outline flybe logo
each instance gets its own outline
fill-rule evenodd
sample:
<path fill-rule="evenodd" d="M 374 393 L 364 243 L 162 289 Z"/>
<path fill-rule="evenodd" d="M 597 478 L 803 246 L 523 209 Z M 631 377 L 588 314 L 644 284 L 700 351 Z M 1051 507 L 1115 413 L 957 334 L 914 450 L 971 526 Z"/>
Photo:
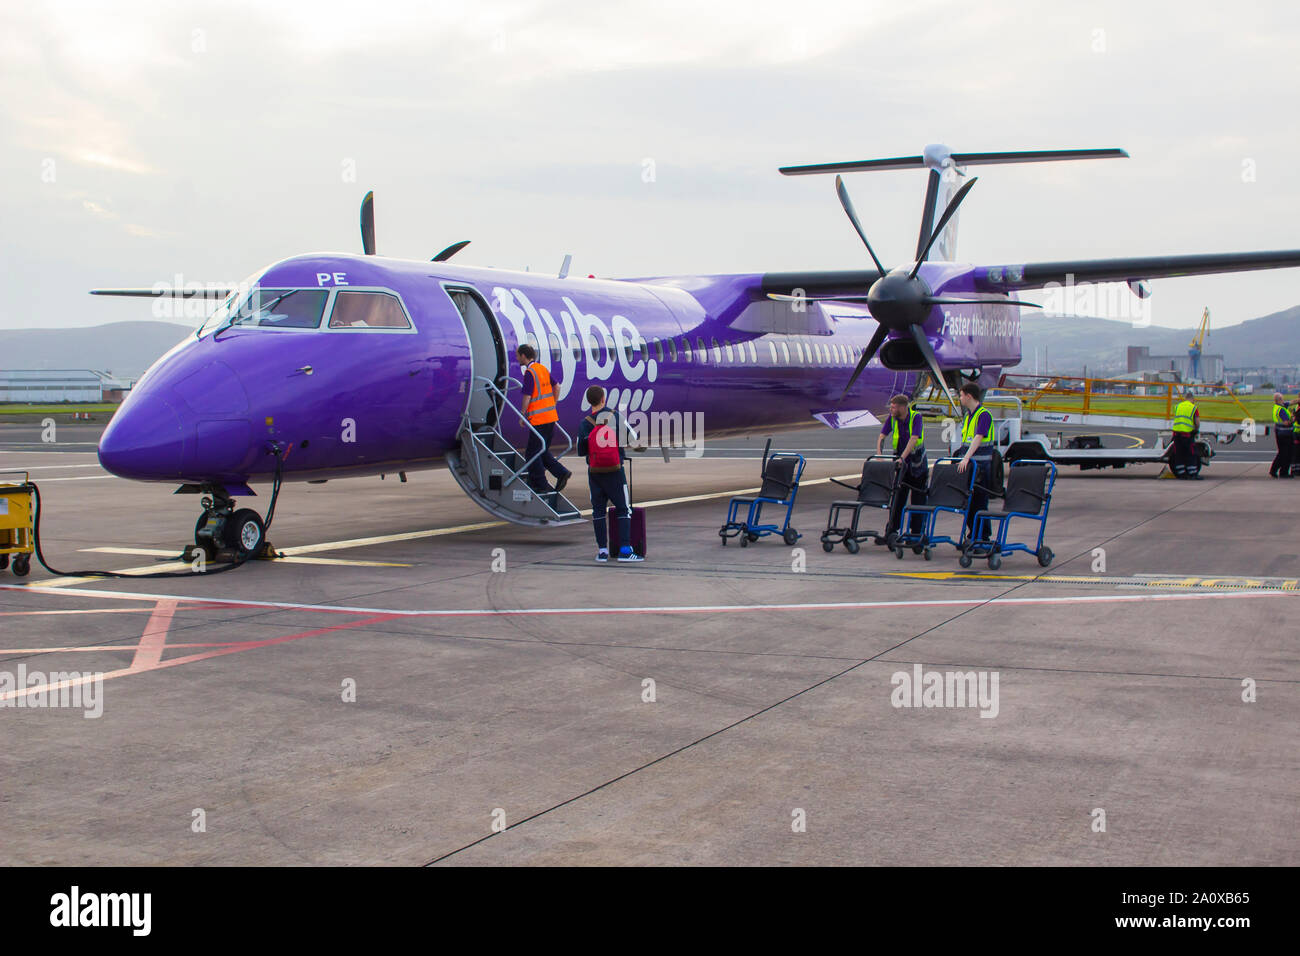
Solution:
<path fill-rule="evenodd" d="M 527 342 L 531 335 L 540 346 L 541 356 L 546 358 L 552 338 L 558 345 L 561 375 L 557 383 L 561 401 L 568 395 L 575 381 L 575 369 L 584 358 L 586 380 L 602 381 L 609 379 L 617 368 L 627 383 L 654 383 L 658 372 L 656 359 L 643 359 L 637 350 L 644 341 L 634 322 L 620 314 L 611 315 L 608 323 L 596 315 L 584 312 L 569 296 L 562 296 L 558 320 L 548 309 L 535 307 L 523 291 L 499 286 L 492 289 L 497 311 L 511 323 L 518 343 Z M 603 347 L 593 350 L 589 345 L 593 339 Z M 580 343 L 579 357 L 574 357 L 575 343 Z"/>

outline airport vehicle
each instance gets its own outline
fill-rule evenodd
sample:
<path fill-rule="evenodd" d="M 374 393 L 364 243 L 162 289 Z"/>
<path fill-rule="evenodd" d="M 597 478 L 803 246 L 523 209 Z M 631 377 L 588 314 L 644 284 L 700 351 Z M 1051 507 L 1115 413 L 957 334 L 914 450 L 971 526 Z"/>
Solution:
<path fill-rule="evenodd" d="M 957 211 L 976 181 L 965 170 L 978 165 L 1121 157 L 1122 149 L 959 154 L 936 144 L 917 156 L 782 168 L 787 175 L 904 169 L 929 171 L 920 234 L 913 260 L 887 271 L 870 245 L 842 179 L 835 180 L 840 203 L 871 257 L 872 269 L 671 276 L 616 280 L 569 277 L 565 266 L 557 276 L 453 265 L 461 241 L 428 260 L 377 256 L 372 195 L 361 204 L 362 255 L 316 253 L 292 257 L 261 269 L 238 287 L 210 291 L 225 298 L 199 330 L 159 359 L 135 386 L 102 436 L 98 454 L 104 469 L 124 478 L 175 484 L 201 501 L 196 546 L 247 551 L 265 548 L 261 518 L 235 503 L 259 481 L 312 482 L 446 466 L 467 494 L 489 513 L 523 525 L 556 525 L 582 520 L 567 498 L 535 495 L 524 481 L 526 430 L 510 362 L 518 343 L 533 342 L 558 387 L 560 424 L 581 418 L 586 384 L 604 384 L 610 402 L 661 446 L 687 444 L 686 427 L 702 413 L 709 435 L 769 433 L 884 405 L 892 393 L 912 391 L 924 370 L 950 391 L 968 379 L 988 384 L 1020 360 L 1019 293 L 1059 281 L 1119 281 L 1300 266 L 1300 250 L 980 265 L 955 263 Z M 209 289 L 106 289 L 96 293 L 153 297 L 206 295 Z"/>
<path fill-rule="evenodd" d="M 29 574 L 34 547 L 32 493 L 29 472 L 12 472 L 24 475 L 21 482 L 0 480 L 0 572 L 9 567 L 12 559 L 12 571 L 17 576 L 22 577 Z"/>
<path fill-rule="evenodd" d="M 1149 428 L 1155 423 L 1149 419 L 1116 419 L 1112 417 L 1026 410 L 1022 399 L 990 387 L 985 396 L 985 404 L 994 414 L 994 435 L 995 447 L 1008 465 L 1023 460 L 1044 460 L 1059 466 L 1077 466 L 1082 470 L 1116 468 L 1139 464 L 1171 464 L 1174 448 L 1171 432 L 1163 433 L 1158 445 L 1148 447 L 1140 446 L 1106 447 L 1100 435 L 1051 436 L 1044 432 L 1028 432 L 1023 429 L 1026 422 L 1089 425 L 1119 423 L 1119 427 Z M 1193 445 L 1203 467 L 1207 467 L 1214 456 L 1213 446 L 1205 438 L 1198 438 Z M 939 417 L 944 414 L 943 407 L 918 403 L 917 407 Z M 949 450 L 955 452 L 961 444 L 960 438 L 949 440 Z M 1234 437 L 1221 432 L 1220 438 Z"/>
<path fill-rule="evenodd" d="M 794 546 L 802 535 L 790 523 L 800 481 L 806 462 L 803 455 L 792 452 L 776 452 L 769 455 L 765 449 L 761 474 L 762 482 L 757 495 L 730 498 L 726 518 L 718 533 L 724 547 L 730 538 L 738 538 L 741 546 L 745 547 L 763 537 L 774 534 L 781 536 L 787 545 Z M 762 512 L 764 505 L 785 510 L 779 522 L 762 522 Z"/>
<path fill-rule="evenodd" d="M 1007 471 L 1006 487 L 1001 495 L 1002 505 L 999 510 L 981 510 L 974 515 L 971 535 L 961 548 L 960 565 L 965 568 L 971 567 L 974 557 L 986 557 L 989 570 L 996 570 L 1001 566 L 1003 554 L 1024 552 L 1034 555 L 1041 567 L 1047 568 L 1055 557 L 1051 548 L 1044 545 L 1045 529 L 1057 472 L 1056 466 L 1051 461 L 1022 459 L 1012 463 Z M 1037 539 L 1034 545 L 1018 541 L 1008 541 L 1012 519 L 1038 523 Z"/>

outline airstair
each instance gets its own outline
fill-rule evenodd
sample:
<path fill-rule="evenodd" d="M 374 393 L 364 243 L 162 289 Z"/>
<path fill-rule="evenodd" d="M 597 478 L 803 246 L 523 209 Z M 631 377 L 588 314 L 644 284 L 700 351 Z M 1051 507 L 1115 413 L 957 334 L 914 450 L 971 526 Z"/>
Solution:
<path fill-rule="evenodd" d="M 459 433 L 459 448 L 445 453 L 450 472 L 469 497 L 490 514 L 516 524 L 532 526 L 558 526 L 584 520 L 576 506 L 560 493 L 539 494 L 528 486 L 527 469 L 542 452 L 528 459 L 511 445 L 500 429 L 500 421 L 507 411 L 522 419 L 531 434 L 537 435 L 536 430 L 498 385 L 488 378 L 476 376 L 473 380 L 473 394 L 462 417 Z M 572 438 L 557 422 L 556 429 L 566 443 L 562 456 L 573 447 Z M 507 380 L 506 386 L 522 387 L 518 381 Z"/>

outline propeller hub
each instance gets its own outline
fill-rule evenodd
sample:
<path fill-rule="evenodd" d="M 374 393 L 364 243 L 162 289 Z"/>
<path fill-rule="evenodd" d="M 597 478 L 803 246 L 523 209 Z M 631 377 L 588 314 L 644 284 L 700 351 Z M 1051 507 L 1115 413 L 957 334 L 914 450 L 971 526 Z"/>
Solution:
<path fill-rule="evenodd" d="M 904 331 L 913 326 L 924 324 L 930 313 L 932 307 L 928 300 L 932 294 L 930 287 L 920 276 L 911 277 L 905 269 L 898 269 L 879 278 L 871 286 L 868 293 L 868 307 L 873 318 L 883 326 L 893 331 Z"/>

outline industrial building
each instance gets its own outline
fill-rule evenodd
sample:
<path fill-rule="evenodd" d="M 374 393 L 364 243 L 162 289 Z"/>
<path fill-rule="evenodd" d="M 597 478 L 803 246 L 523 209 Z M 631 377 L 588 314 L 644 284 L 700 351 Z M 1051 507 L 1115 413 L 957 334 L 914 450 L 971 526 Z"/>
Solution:
<path fill-rule="evenodd" d="M 73 370 L 41 369 L 37 370 L 0 370 L 0 403 L 96 403 L 121 401 L 131 386 L 131 382 L 120 380 L 106 372 L 82 369 Z"/>
<path fill-rule="evenodd" d="M 1152 355 L 1148 346 L 1128 346 L 1127 351 L 1127 372 L 1177 372 L 1181 381 L 1187 381 L 1192 378 L 1190 366 L 1191 360 L 1188 354 L 1176 355 Z M 1201 354 L 1199 381 L 1212 383 L 1224 380 L 1225 374 L 1225 360 L 1222 354 Z"/>

